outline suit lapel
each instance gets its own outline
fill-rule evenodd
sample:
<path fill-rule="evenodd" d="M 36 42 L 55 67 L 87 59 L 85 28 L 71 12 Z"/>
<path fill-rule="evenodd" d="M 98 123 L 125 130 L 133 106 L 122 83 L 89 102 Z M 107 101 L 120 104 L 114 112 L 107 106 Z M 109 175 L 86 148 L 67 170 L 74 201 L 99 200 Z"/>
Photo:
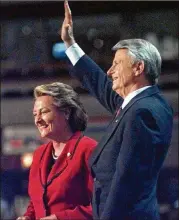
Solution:
<path fill-rule="evenodd" d="M 65 147 L 63 151 L 55 163 L 52 167 L 52 168 L 49 167 L 51 163 L 52 157 L 52 150 L 53 146 L 52 143 L 49 143 L 45 149 L 41 157 L 40 173 L 40 177 L 42 185 L 48 185 L 49 181 L 50 182 L 56 177 L 62 173 L 65 168 L 66 168 L 68 164 L 67 159 L 71 159 L 69 158 L 67 158 L 66 147 Z M 68 149 L 68 146 L 67 147 Z"/>
<path fill-rule="evenodd" d="M 99 156 L 101 152 L 111 137 L 114 133 L 120 123 L 126 112 L 137 100 L 141 99 L 159 92 L 157 86 L 153 86 L 148 89 L 140 93 L 136 96 L 121 110 L 119 115 L 115 118 L 112 121 L 108 127 L 105 133 L 105 135 L 101 141 L 97 146 L 93 152 L 90 158 L 89 163 L 91 167 L 95 162 Z"/>
<path fill-rule="evenodd" d="M 65 147 L 63 151 L 55 163 L 50 171 L 50 172 L 47 179 L 47 184 L 52 181 L 52 180 L 58 176 L 65 170 L 68 165 L 68 160 L 67 155 Z"/>
<path fill-rule="evenodd" d="M 102 139 L 101 141 L 94 150 L 89 161 L 90 166 L 92 166 L 92 165 L 96 160 L 105 146 L 108 141 L 115 131 L 124 115 L 124 111 L 122 110 L 121 110 L 119 115 L 116 117 L 114 117 L 114 118 L 110 124 L 105 132 L 105 134 Z"/>
<path fill-rule="evenodd" d="M 67 168 L 69 160 L 71 160 L 75 152 L 77 146 L 79 142 L 83 135 L 82 136 L 81 132 L 76 132 L 73 136 L 67 143 L 61 154 L 55 163 L 50 171 L 48 176 L 47 179 L 47 184 L 48 184 L 53 181 L 52 180 L 58 176 Z"/>
<path fill-rule="evenodd" d="M 49 143 L 48 143 L 45 149 L 42 154 L 41 159 L 40 171 L 38 172 L 40 172 L 40 176 L 41 182 L 43 185 L 46 185 L 47 181 L 47 179 L 49 172 L 49 165 L 51 160 L 51 156 L 52 148 L 53 147 L 51 142 Z"/>

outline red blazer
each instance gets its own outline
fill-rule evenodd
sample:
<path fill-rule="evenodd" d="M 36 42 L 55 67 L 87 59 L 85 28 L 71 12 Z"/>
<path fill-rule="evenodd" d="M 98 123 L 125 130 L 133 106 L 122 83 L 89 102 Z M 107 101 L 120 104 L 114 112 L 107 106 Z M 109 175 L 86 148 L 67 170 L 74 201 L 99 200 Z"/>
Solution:
<path fill-rule="evenodd" d="M 90 138 L 85 136 L 81 137 L 82 136 L 81 132 L 76 132 L 72 138 L 68 142 L 65 147 L 63 151 L 49 172 L 49 164 L 52 158 L 51 154 L 52 150 L 52 143 L 50 142 L 39 147 L 34 153 L 33 158 L 33 162 L 31 166 L 29 178 L 29 190 L 30 202 L 26 212 L 23 216 L 28 216 L 32 219 L 38 219 L 52 214 L 56 215 L 58 219 L 92 219 L 92 211 L 91 202 L 93 182 L 88 165 L 88 159 L 97 143 L 96 141 Z"/>

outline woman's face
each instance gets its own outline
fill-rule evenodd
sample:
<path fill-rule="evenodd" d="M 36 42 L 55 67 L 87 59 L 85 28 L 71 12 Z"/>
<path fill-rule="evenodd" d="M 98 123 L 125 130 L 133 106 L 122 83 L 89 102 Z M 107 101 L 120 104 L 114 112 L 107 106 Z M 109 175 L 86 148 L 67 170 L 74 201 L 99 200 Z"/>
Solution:
<path fill-rule="evenodd" d="M 64 111 L 60 111 L 60 108 L 59 108 L 53 104 L 55 102 L 54 101 L 53 97 L 46 95 L 45 96 L 41 96 L 36 98 L 34 105 L 33 113 L 34 117 L 35 124 L 37 127 L 40 133 L 41 137 L 49 138 L 49 139 L 57 141 L 62 139 L 60 138 L 63 137 L 68 133 L 69 127 L 68 123 L 65 116 L 65 112 Z"/>

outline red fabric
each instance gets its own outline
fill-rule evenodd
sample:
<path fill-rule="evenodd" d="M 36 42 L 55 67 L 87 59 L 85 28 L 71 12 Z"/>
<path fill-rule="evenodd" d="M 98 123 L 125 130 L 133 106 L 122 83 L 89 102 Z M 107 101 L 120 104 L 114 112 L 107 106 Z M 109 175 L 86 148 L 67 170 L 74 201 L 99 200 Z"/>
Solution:
<path fill-rule="evenodd" d="M 74 136 L 69 140 L 64 149 L 62 153 L 53 166 L 48 176 L 49 165 L 51 158 L 52 144 L 51 142 L 47 144 L 41 146 L 34 152 L 33 161 L 30 172 L 29 181 L 29 190 L 30 202 L 26 212 L 23 216 L 28 216 L 32 219 L 38 219 L 46 216 L 44 207 L 43 198 L 43 184 L 49 183 L 46 196 L 47 200 L 47 216 L 50 215 L 55 214 L 59 220 L 66 219 L 92 219 L 92 208 L 90 203 L 92 195 L 93 182 L 88 165 L 88 160 L 94 148 L 98 143 L 94 140 L 84 136 L 80 141 L 73 155 L 72 153 L 75 145 L 81 133 L 77 131 Z M 69 152 L 72 154 L 69 158 L 67 155 Z M 55 178 L 54 178 L 57 173 L 60 174 Z"/>

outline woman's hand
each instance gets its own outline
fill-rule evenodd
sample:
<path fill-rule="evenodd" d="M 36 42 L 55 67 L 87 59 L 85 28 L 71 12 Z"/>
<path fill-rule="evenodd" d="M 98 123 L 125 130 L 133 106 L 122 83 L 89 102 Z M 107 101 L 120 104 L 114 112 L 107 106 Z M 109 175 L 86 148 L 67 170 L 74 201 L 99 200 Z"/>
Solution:
<path fill-rule="evenodd" d="M 30 220 L 30 217 L 26 216 L 21 216 L 16 219 L 17 220 Z"/>
<path fill-rule="evenodd" d="M 52 214 L 52 215 L 41 218 L 39 219 L 42 220 L 58 220 L 55 214 Z"/>

